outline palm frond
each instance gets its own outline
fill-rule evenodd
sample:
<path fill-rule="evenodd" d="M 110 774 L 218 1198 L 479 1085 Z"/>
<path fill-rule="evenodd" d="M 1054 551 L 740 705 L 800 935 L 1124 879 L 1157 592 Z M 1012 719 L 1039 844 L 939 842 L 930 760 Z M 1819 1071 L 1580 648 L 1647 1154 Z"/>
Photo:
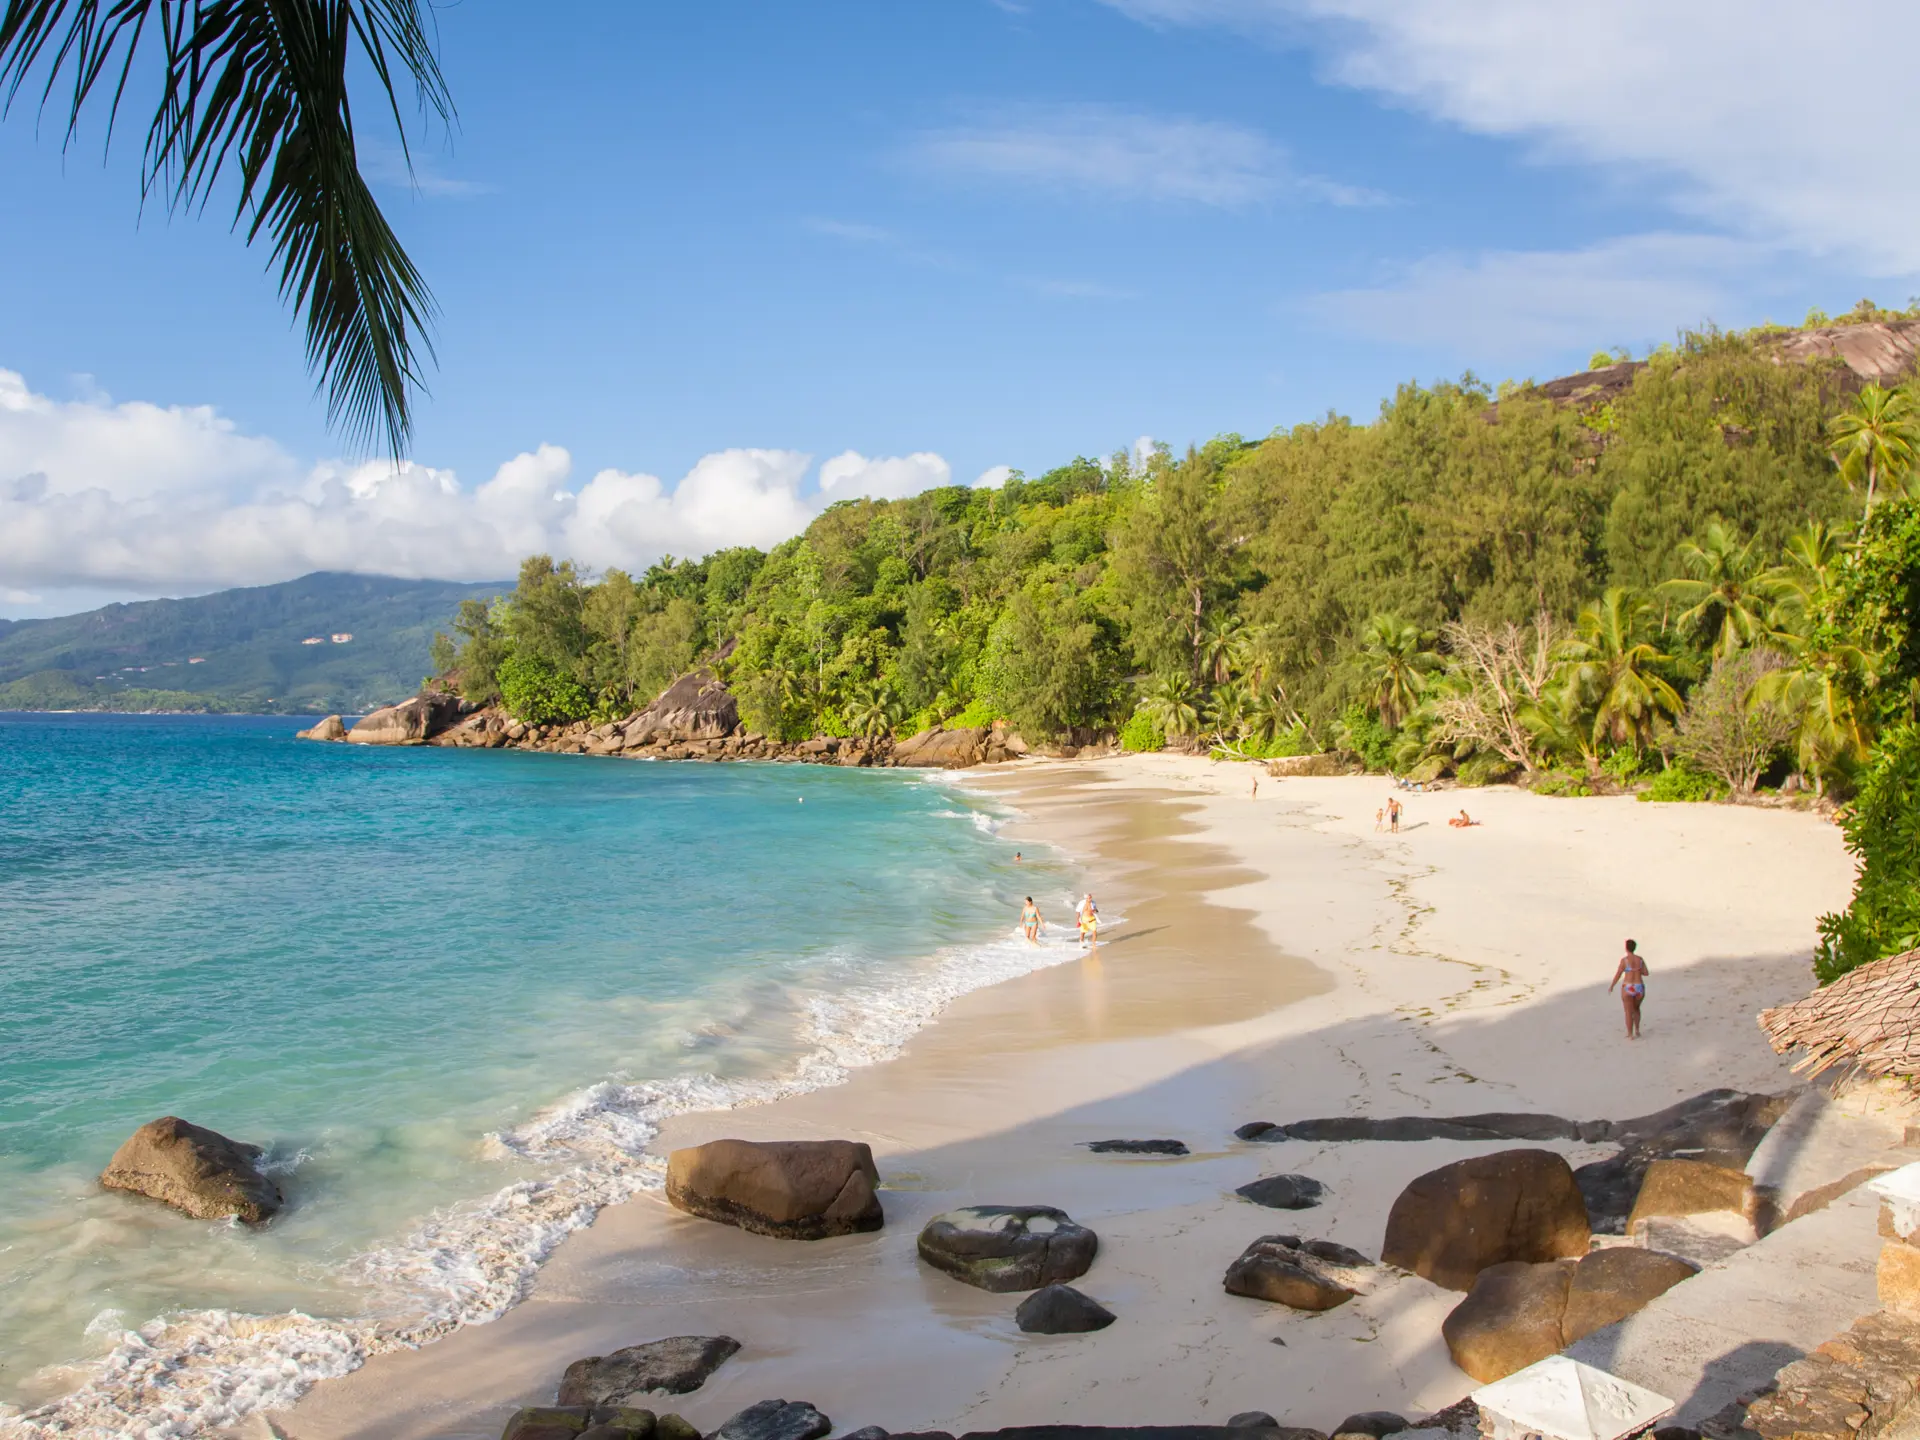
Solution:
<path fill-rule="evenodd" d="M 0 22 L 0 105 L 10 107 L 31 72 L 46 61 L 42 106 L 50 102 L 63 73 L 71 78 L 67 133 L 71 141 L 83 110 L 105 77 L 112 76 L 110 134 L 152 20 L 163 50 L 161 95 L 147 133 L 142 194 L 163 193 L 171 207 L 205 208 L 230 159 L 237 172 L 236 229 L 244 223 L 248 244 L 267 236 L 282 298 L 305 314 L 307 365 L 327 398 L 328 419 L 357 444 L 381 439 L 395 459 L 404 452 L 412 429 L 411 391 L 422 385 L 421 358 L 434 355 L 427 330 L 436 308 L 424 280 L 399 243 L 360 173 L 346 71 L 358 54 L 383 89 L 405 152 L 407 129 L 396 89 L 396 75 L 410 75 L 422 107 L 449 122 L 453 107 L 424 24 L 420 0 L 9 0 Z"/>

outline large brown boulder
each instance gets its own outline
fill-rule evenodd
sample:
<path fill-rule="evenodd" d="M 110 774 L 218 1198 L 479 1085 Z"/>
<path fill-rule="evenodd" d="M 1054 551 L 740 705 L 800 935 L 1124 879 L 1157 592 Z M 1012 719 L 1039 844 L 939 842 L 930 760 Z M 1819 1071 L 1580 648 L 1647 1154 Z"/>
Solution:
<path fill-rule="evenodd" d="M 893 765 L 920 768 L 967 768 L 981 763 L 985 757 L 988 729 L 963 727 L 951 729 L 935 726 L 896 743 L 892 751 Z"/>
<path fill-rule="evenodd" d="M 1651 1300 L 1696 1273 L 1696 1267 L 1679 1257 L 1630 1246 L 1616 1246 L 1594 1251 L 1579 1261 L 1568 1290 L 1566 1308 L 1562 1322 L 1563 1344 L 1571 1344 L 1594 1331 L 1635 1314 Z"/>
<path fill-rule="evenodd" d="M 701 668 L 677 679 L 648 706 L 619 727 L 629 748 L 638 740 L 659 733 L 678 741 L 722 739 L 732 734 L 739 725 L 737 701 L 728 688 L 709 669 Z"/>
<path fill-rule="evenodd" d="M 276 1184 L 256 1169 L 262 1150 L 169 1115 L 144 1125 L 118 1148 L 99 1180 L 102 1186 L 154 1198 L 198 1219 L 237 1219 L 251 1224 L 266 1221 L 285 1203 Z"/>
<path fill-rule="evenodd" d="M 1419 1176 L 1402 1191 L 1391 1209 L 1382 1250 L 1382 1262 L 1414 1272 L 1448 1289 L 1468 1290 L 1482 1269 L 1508 1262 L 1537 1263 L 1586 1254 L 1591 1240 L 1586 1208 L 1567 1161 L 1554 1151 L 1527 1148 L 1468 1158 Z"/>
<path fill-rule="evenodd" d="M 427 691 L 397 705 L 374 710 L 354 725 L 345 737 L 350 743 L 385 745 L 413 745 L 426 743 L 466 715 L 471 708 L 458 697 L 445 692 Z"/>
<path fill-rule="evenodd" d="M 1353 1298 L 1372 1262 L 1358 1252 L 1330 1242 L 1281 1235 L 1263 1237 L 1253 1242 L 1227 1270 L 1223 1284 L 1228 1293 L 1278 1303 L 1301 1311 L 1318 1312 L 1334 1308 Z"/>
<path fill-rule="evenodd" d="M 928 1264 L 968 1284 L 996 1293 L 1038 1289 L 1049 1284 L 1074 1280 L 1089 1270 L 1098 1248 L 1098 1236 L 1055 1207 L 979 1205 L 943 1213 L 924 1226 L 916 1242 L 919 1255 Z"/>
<path fill-rule="evenodd" d="M 1648 1165 L 1626 1227 L 1630 1235 L 1648 1219 L 1658 1217 L 1680 1217 L 1724 1212 L 1751 1223 L 1756 1217 L 1756 1195 L 1751 1178 L 1741 1169 L 1693 1160 L 1672 1158 L 1655 1160 Z"/>
<path fill-rule="evenodd" d="M 1540 1264 L 1506 1263 L 1483 1269 L 1465 1298 L 1443 1322 L 1442 1332 L 1455 1363 L 1475 1379 L 1488 1384 L 1558 1352 L 1586 1335 L 1638 1312 L 1651 1300 L 1695 1273 L 1695 1267 L 1673 1256 L 1623 1245 L 1593 1252 L 1578 1261 L 1563 1259 Z"/>
<path fill-rule="evenodd" d="M 345 741 L 348 733 L 341 716 L 336 714 L 328 716 L 311 727 L 298 732 L 296 738 L 307 740 L 327 742 L 338 742 Z"/>
<path fill-rule="evenodd" d="M 1478 1382 L 1491 1383 L 1558 1352 L 1564 1345 L 1562 1323 L 1576 1261 L 1563 1260 L 1542 1264 L 1511 1262 L 1489 1266 L 1479 1273 L 1465 1299 L 1443 1320 L 1442 1333 L 1455 1364 Z"/>
<path fill-rule="evenodd" d="M 876 1193 L 878 1175 L 868 1144 L 841 1140 L 766 1142 L 726 1139 L 671 1152 L 665 1194 L 674 1206 L 697 1216 L 774 1237 L 810 1240 L 881 1229 L 884 1217 Z"/>

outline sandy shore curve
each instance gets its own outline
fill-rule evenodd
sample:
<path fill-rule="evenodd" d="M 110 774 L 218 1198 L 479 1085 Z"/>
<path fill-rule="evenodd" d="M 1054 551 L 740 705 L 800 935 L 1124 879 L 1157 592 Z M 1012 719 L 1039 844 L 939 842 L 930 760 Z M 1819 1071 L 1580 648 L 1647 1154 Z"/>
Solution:
<path fill-rule="evenodd" d="M 1024 812 L 1008 837 L 1049 842 L 1075 858 L 1114 924 L 1096 954 L 962 997 L 892 1061 L 857 1072 L 843 1085 L 750 1109 L 671 1121 L 657 1150 L 718 1138 L 850 1137 L 871 1142 L 884 1179 L 885 1231 L 810 1244 L 772 1240 L 685 1217 L 651 1194 L 611 1208 L 560 1246 L 518 1308 L 416 1351 L 385 1354 L 249 1428 L 306 1440 L 494 1437 L 518 1405 L 547 1402 L 570 1360 L 673 1334 L 733 1334 L 745 1348 L 677 1409 L 705 1430 L 759 1398 L 809 1399 L 839 1428 L 962 1429 L 1034 1423 L 1218 1422 L 1249 1408 L 1317 1429 L 1368 1407 L 1417 1413 L 1455 1401 L 1472 1385 L 1448 1360 L 1438 1325 L 1458 1296 L 1404 1276 L 1335 1311 L 1310 1316 L 1223 1294 L 1221 1272 L 1253 1237 L 1294 1230 L 1377 1254 L 1390 1201 L 1413 1175 L 1496 1144 L 1261 1145 L 1233 1139 L 1237 1124 L 1327 1115 L 1539 1110 L 1580 1118 L 1638 1115 L 1713 1086 L 1782 1090 L 1792 1082 L 1753 1024 L 1756 1011 L 1806 992 L 1816 915 L 1846 903 L 1853 870 L 1835 827 L 1812 814 L 1711 805 L 1645 805 L 1628 798 L 1548 799 L 1508 789 L 1409 797 L 1400 835 L 1373 829 L 1388 786 L 1377 778 L 1263 780 L 1252 796 L 1253 768 L 1163 754 L 970 772 L 965 781 Z M 913 1236 L 935 1212 L 975 1202 L 1060 1205 L 1101 1234 L 1101 1255 L 1081 1286 L 1120 1316 L 1094 1336 L 1026 1337 L 1012 1325 L 1013 1298 L 976 1292 L 917 1263 Z M 1638 939 L 1650 965 L 1644 1040 L 1627 1044 L 1607 983 L 1626 936 Z M 1331 1192 L 1317 1210 L 1268 1212 L 1232 1195 L 1239 1184 L 1285 1170 L 1315 1175 Z M 1182 1139 L 1193 1153 L 1177 1159 L 1092 1155 L 1084 1142 L 1110 1137 Z M 1464 803 L 1483 824 L 1462 831 L 1444 823 Z M 1562 1145 L 1576 1165 L 1607 1149 Z"/>

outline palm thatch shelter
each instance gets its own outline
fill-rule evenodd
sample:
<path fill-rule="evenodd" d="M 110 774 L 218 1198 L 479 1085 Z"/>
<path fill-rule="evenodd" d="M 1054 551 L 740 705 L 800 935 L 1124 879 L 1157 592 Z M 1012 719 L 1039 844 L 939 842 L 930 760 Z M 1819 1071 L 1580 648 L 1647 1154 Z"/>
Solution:
<path fill-rule="evenodd" d="M 1806 1052 L 1792 1069 L 1816 1075 L 1841 1064 L 1870 1077 L 1920 1075 L 1920 948 L 1864 965 L 1797 1002 L 1763 1011 L 1757 1019 L 1777 1053 L 1798 1049 Z"/>

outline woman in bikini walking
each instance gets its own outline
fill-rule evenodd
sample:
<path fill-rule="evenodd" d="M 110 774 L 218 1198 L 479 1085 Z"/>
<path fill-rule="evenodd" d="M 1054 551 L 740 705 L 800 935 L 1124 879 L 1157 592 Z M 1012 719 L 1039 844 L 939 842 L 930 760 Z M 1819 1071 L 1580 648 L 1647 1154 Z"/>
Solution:
<path fill-rule="evenodd" d="M 1639 1038 L 1642 1005 L 1645 993 L 1648 968 L 1643 958 L 1637 953 L 1637 942 L 1629 938 L 1625 943 L 1626 952 L 1620 961 L 1608 990 L 1610 994 L 1615 985 L 1624 981 L 1621 988 L 1627 1039 Z"/>

